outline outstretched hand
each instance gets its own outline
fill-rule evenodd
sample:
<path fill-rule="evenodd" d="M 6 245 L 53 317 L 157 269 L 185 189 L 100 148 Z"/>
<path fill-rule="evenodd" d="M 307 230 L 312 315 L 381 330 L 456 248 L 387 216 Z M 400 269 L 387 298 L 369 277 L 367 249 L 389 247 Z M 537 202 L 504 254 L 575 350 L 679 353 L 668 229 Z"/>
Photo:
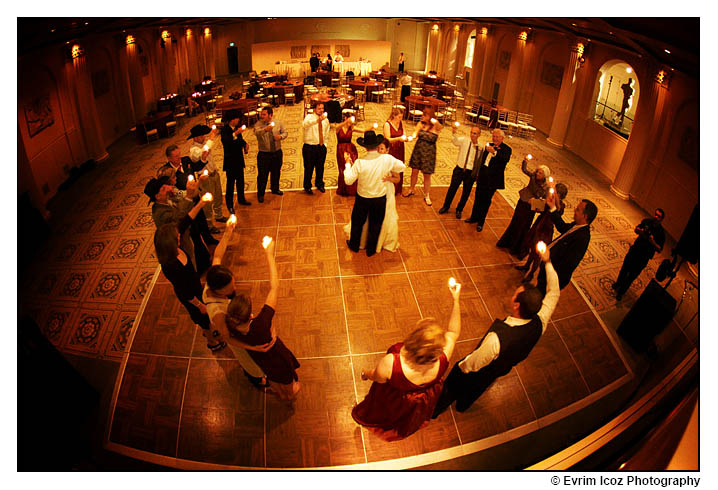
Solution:
<path fill-rule="evenodd" d="M 450 291 L 454 300 L 458 300 L 460 295 L 460 293 L 462 286 L 460 283 L 456 283 L 452 286 L 449 286 Z"/>

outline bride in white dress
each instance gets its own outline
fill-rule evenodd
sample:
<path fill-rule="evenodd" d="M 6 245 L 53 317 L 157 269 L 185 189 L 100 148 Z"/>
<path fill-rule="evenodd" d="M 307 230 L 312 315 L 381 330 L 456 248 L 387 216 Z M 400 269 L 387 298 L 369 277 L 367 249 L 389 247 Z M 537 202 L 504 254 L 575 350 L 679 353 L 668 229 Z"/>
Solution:
<path fill-rule="evenodd" d="M 395 188 L 394 184 L 399 181 L 400 177 L 398 173 L 392 173 L 384 178 L 384 184 L 387 190 L 386 195 L 386 208 L 384 220 L 382 225 L 377 244 L 376 251 L 387 250 L 393 252 L 399 248 L 398 235 L 398 214 L 396 210 L 395 199 Z M 363 226 L 360 244 L 360 248 L 364 250 L 368 232 L 368 221 L 366 221 Z M 388 153 L 387 141 L 385 139 L 378 147 L 378 153 L 383 154 Z M 351 221 L 345 225 L 344 229 L 347 239 L 351 236 Z M 352 163 L 349 155 L 345 153 L 345 161 Z"/>

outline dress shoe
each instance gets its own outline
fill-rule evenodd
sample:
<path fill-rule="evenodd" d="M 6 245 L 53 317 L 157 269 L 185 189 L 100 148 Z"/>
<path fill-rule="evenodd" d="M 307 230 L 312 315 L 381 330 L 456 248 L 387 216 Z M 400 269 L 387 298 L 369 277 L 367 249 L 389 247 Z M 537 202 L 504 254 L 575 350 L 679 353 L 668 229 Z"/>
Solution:
<path fill-rule="evenodd" d="M 252 204 L 249 201 L 245 200 L 241 201 L 238 201 L 238 204 L 245 206 L 249 206 Z"/>
<path fill-rule="evenodd" d="M 354 252 L 357 253 L 359 252 L 359 249 L 354 249 L 350 244 L 349 240 L 346 240 L 346 243 L 349 249 Z"/>
<path fill-rule="evenodd" d="M 437 212 L 440 214 L 444 214 L 448 212 L 449 208 L 447 207 L 443 207 Z"/>
<path fill-rule="evenodd" d="M 456 215 L 456 219 L 461 219 L 462 217 L 462 210 L 458 209 L 457 208 L 455 215 Z"/>
<path fill-rule="evenodd" d="M 470 218 L 463 220 L 467 223 L 478 223 L 478 221 L 474 219 Z"/>
<path fill-rule="evenodd" d="M 317 187 L 317 188 L 321 193 L 325 193 L 325 187 L 323 186 L 321 187 Z"/>
<path fill-rule="evenodd" d="M 264 201 L 264 197 L 262 196 L 258 196 L 257 199 L 259 203 L 263 203 Z"/>
<path fill-rule="evenodd" d="M 216 218 L 215 219 L 216 222 L 222 223 L 226 223 L 228 220 L 228 218 L 223 216 L 222 217 Z"/>
<path fill-rule="evenodd" d="M 483 225 L 477 224 L 476 230 L 477 232 L 481 232 L 483 229 Z"/>
<path fill-rule="evenodd" d="M 218 228 L 214 226 L 210 226 L 208 229 L 211 234 L 218 234 L 222 232 L 218 229 Z"/>
<path fill-rule="evenodd" d="M 304 192 L 310 195 L 313 195 L 313 191 L 310 189 L 304 189 Z"/>
<path fill-rule="evenodd" d="M 279 190 L 275 191 L 271 191 L 272 193 L 273 194 L 278 195 L 280 196 L 284 194 L 283 191 Z"/>

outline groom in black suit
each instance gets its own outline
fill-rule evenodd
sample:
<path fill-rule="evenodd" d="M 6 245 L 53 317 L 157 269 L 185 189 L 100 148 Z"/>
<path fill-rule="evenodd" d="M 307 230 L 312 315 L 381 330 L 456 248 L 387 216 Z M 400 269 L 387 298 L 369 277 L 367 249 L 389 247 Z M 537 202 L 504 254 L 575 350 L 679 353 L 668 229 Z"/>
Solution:
<path fill-rule="evenodd" d="M 505 134 L 499 128 L 492 131 L 492 142 L 484 147 L 480 160 L 477 185 L 471 217 L 464 222 L 477 224 L 477 232 L 481 232 L 494 194 L 498 189 L 504 189 L 504 172 L 512 152 L 511 148 L 503 142 Z"/>
<path fill-rule="evenodd" d="M 590 226 L 597 214 L 597 207 L 591 200 L 583 199 L 574 210 L 574 221 L 568 224 L 564 221 L 556 209 L 555 193 L 548 193 L 547 204 L 551 213 L 551 217 L 557 229 L 561 234 L 548 245 L 553 265 L 559 279 L 559 288 L 563 289 L 570 281 L 573 272 L 584 257 L 590 241 Z M 537 287 L 543 293 L 546 289 L 546 275 L 543 264 L 538 277 Z"/>

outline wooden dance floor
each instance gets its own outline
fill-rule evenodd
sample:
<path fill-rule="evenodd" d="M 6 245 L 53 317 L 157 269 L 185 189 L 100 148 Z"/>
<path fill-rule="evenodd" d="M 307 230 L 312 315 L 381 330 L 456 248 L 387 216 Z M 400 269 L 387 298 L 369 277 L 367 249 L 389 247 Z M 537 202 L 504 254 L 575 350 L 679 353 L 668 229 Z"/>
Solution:
<path fill-rule="evenodd" d="M 281 338 L 299 359 L 302 388 L 293 407 L 251 386 L 229 350 L 213 355 L 162 274 L 158 272 L 118 378 L 108 432 L 107 448 L 141 459 L 178 468 L 255 468 L 259 469 L 347 467 L 356 469 L 411 468 L 484 449 L 543 427 L 578 410 L 629 381 L 633 375 L 599 319 L 572 283 L 563 291 L 551 323 L 528 359 L 495 383 L 465 414 L 449 410 L 406 440 L 386 443 L 353 422 L 349 411 L 368 391 L 371 383 L 360 380 L 359 371 L 373 367 L 389 346 L 403 339 L 421 317 L 433 316 L 446 326 L 452 304 L 446 281 L 453 275 L 461 284 L 462 332 L 451 365 L 473 349 L 496 317 L 506 317 L 509 299 L 521 278 L 510 255 L 494 245 L 510 220 L 512 209 L 497 192 L 482 234 L 454 216 L 454 207 L 447 215 L 437 215 L 447 188 L 433 189 L 434 207 L 425 206 L 420 190 L 413 198 L 397 197 L 401 248 L 394 253 L 384 251 L 371 258 L 348 251 L 342 226 L 349 221 L 354 198 L 336 196 L 334 190 L 309 196 L 301 192 L 286 192 L 282 197 L 266 193 L 266 203 L 238 208 L 238 224 L 224 263 L 234 270 L 238 291 L 251 294 L 257 312 L 268 291 L 268 271 L 260 240 L 265 234 L 275 238 L 280 280 L 279 302 L 274 322 Z M 472 199 L 464 209 L 464 219 L 470 215 Z"/>

